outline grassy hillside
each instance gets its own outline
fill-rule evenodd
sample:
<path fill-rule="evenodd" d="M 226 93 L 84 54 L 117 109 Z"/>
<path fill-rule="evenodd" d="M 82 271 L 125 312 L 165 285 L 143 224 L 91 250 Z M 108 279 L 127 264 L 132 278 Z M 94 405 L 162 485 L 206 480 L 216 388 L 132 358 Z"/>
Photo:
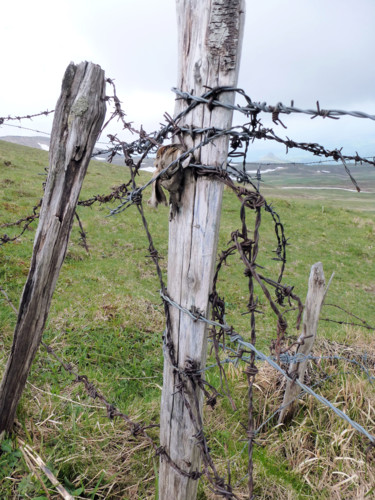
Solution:
<path fill-rule="evenodd" d="M 158 282 L 153 264 L 148 255 L 148 243 L 135 206 L 115 217 L 107 217 L 116 204 L 96 205 L 90 208 L 78 207 L 78 213 L 86 232 L 90 254 L 82 246 L 78 225 L 74 225 L 67 255 L 57 285 L 44 337 L 60 357 L 80 374 L 88 377 L 110 402 L 133 419 L 148 424 L 158 422 L 162 373 L 162 336 L 164 322 Z M 116 499 L 155 498 L 158 460 L 144 438 L 132 436 L 130 427 L 120 419 L 110 420 L 102 403 L 89 397 L 82 384 L 63 369 L 56 359 L 41 348 L 34 363 L 17 415 L 17 436 L 39 454 L 65 487 L 77 498 L 111 498 Z M 326 303 L 337 305 L 375 325 L 373 305 L 375 290 L 374 245 L 375 228 L 373 195 L 336 191 L 287 190 L 281 175 L 278 182 L 265 182 L 263 193 L 281 217 L 289 242 L 284 283 L 295 287 L 294 291 L 304 300 L 311 265 L 318 261 L 323 262 L 326 280 L 335 272 Z M 366 459 L 367 441 L 314 400 L 304 397 L 294 421 L 284 428 L 276 427 L 277 416 L 264 426 L 258 436 L 255 451 L 255 472 L 256 494 L 262 499 L 295 498 L 339 499 L 372 498 L 375 475 L 373 453 Z M 374 376 L 375 348 L 372 331 L 353 326 L 321 321 L 315 354 L 336 358 L 316 361 L 309 369 L 309 382 L 334 404 L 375 434 L 374 391 L 367 375 Z M 230 460 L 233 486 L 239 498 L 246 498 L 246 434 L 241 424 L 247 421 L 246 379 L 242 366 L 227 364 L 225 368 L 237 407 L 236 413 L 223 397 L 215 409 L 207 408 L 205 414 L 211 449 L 219 470 L 225 475 Z M 29 215 L 41 197 L 49 153 L 0 141 L 0 234 L 13 238 L 21 228 L 1 226 Z M 19 450 L 19 442 L 5 439 L 0 446 L 0 498 L 48 498 L 43 482 L 51 499 L 59 497 L 41 471 L 39 479 Z M 37 221 L 20 238 L 0 247 L 0 285 L 16 307 L 27 275 Z M 247 283 L 238 256 L 232 256 L 224 268 L 218 288 L 227 305 L 227 321 L 248 340 L 250 329 L 246 306 Z M 256 381 L 256 416 L 258 427 L 277 410 L 282 400 L 281 381 L 269 367 L 259 363 Z M 106 194 L 130 177 L 127 168 L 92 161 L 80 197 L 85 199 L 97 194 Z M 279 264 L 273 260 L 277 242 L 271 217 L 263 212 L 259 263 L 267 276 L 277 280 Z M 146 217 L 165 272 L 168 241 L 168 209 L 162 206 L 157 212 L 145 205 Z M 225 249 L 233 231 L 241 227 L 238 202 L 229 190 L 225 190 L 218 249 Z M 0 293 L 0 377 L 3 371 L 11 345 L 16 318 L 4 295 Z M 259 297 L 257 327 L 257 346 L 268 354 L 271 341 L 276 337 L 276 323 L 261 292 L 257 290 Z M 345 322 L 353 322 L 353 318 L 340 309 L 326 306 L 321 316 Z M 296 336 L 295 312 L 286 314 L 289 323 L 288 336 Z M 203 480 L 199 488 L 199 499 L 214 498 Z M 205 375 L 210 383 L 219 386 L 219 372 L 214 368 Z M 151 175 L 144 172 L 138 179 L 140 185 Z M 297 184 L 297 178 L 288 177 L 289 187 Z M 248 214 L 247 223 L 252 228 L 254 215 Z M 158 429 L 150 429 L 149 434 L 157 439 Z"/>

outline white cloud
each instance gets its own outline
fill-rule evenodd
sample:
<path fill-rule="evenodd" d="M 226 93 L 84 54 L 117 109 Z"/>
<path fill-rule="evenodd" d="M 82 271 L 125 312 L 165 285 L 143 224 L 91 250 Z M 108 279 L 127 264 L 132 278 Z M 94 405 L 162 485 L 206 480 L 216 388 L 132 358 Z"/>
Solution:
<path fill-rule="evenodd" d="M 170 90 L 177 80 L 177 35 L 174 0 L 142 0 L 66 0 L 59 4 L 46 0 L 14 0 L 3 4 L 0 37 L 3 67 L 7 69 L 1 83 L 0 104 L 0 116 L 34 113 L 54 106 L 59 95 L 61 82 L 66 66 L 72 61 L 90 60 L 101 65 L 105 70 L 107 76 L 114 79 L 128 119 L 150 130 L 158 127 L 165 111 L 173 113 L 174 97 Z M 312 108 L 318 99 L 323 108 L 354 109 L 375 113 L 375 101 L 373 87 L 375 68 L 373 63 L 375 4 L 374 0 L 316 0 L 312 1 L 248 0 L 244 42 L 239 84 L 256 101 L 267 101 L 270 105 L 282 101 L 288 105 L 293 98 L 299 107 Z M 356 141 L 371 149 L 372 140 L 375 123 L 367 120 L 353 120 L 344 118 L 337 122 L 299 117 L 283 117 L 288 129 L 285 134 L 297 140 L 327 141 L 330 147 L 346 144 L 353 149 Z M 49 130 L 50 120 L 36 120 L 22 123 L 26 127 Z M 6 127 L 1 127 L 0 135 L 7 135 Z M 277 132 L 283 132 L 279 126 Z"/>

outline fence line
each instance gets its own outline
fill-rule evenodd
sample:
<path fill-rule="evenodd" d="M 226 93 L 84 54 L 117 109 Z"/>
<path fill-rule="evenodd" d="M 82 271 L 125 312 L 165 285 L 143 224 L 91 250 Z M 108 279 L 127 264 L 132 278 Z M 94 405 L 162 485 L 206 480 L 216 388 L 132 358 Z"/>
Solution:
<path fill-rule="evenodd" d="M 13 116 L 9 115 L 5 117 L 0 117 L 0 125 L 2 125 L 7 121 L 20 121 L 26 119 L 30 119 L 41 116 L 47 116 L 50 114 L 54 113 L 55 110 L 46 110 L 41 112 L 33 114 L 29 114 L 22 116 Z"/>
<path fill-rule="evenodd" d="M 256 139 L 267 139 L 282 142 L 287 148 L 294 147 L 312 152 L 319 156 L 330 156 L 336 160 L 341 159 L 346 167 L 345 160 L 352 159 L 374 165 L 374 161 L 369 161 L 358 156 L 344 156 L 339 149 L 329 151 L 317 144 L 301 143 L 279 138 L 271 129 L 264 129 L 258 117 L 259 112 L 272 112 L 274 123 L 283 125 L 277 114 L 296 112 L 337 119 L 337 110 L 325 111 L 320 109 L 303 111 L 293 107 L 256 105 L 241 90 L 228 87 L 211 89 L 200 98 L 184 93 L 177 94 L 189 103 L 189 107 L 174 120 L 166 114 L 167 124 L 159 132 L 148 135 L 142 130 L 137 131 L 126 122 L 112 81 L 107 82 L 113 85 L 114 94 L 112 98 L 115 108 L 110 120 L 119 117 L 126 129 L 138 134 L 140 138 L 130 144 L 122 143 L 115 137 L 111 136 L 111 142 L 115 145 L 110 154 L 114 154 L 121 149 L 124 154 L 126 164 L 130 167 L 131 181 L 118 187 L 109 195 L 97 196 L 79 203 L 84 206 L 89 206 L 96 202 L 104 203 L 116 199 L 120 200 L 120 205 L 109 213 L 113 215 L 118 214 L 135 204 L 141 216 L 148 239 L 150 255 L 155 263 L 160 282 L 166 320 L 164 343 L 164 352 L 174 367 L 179 381 L 176 388 L 182 395 L 197 432 L 195 436 L 203 456 L 203 471 L 185 472 L 172 461 L 171 465 L 182 474 L 195 479 L 205 475 L 214 492 L 227 498 L 238 498 L 232 490 L 229 476 L 227 482 L 218 473 L 209 451 L 202 421 L 199 416 L 195 416 L 186 395 L 187 384 L 201 388 L 213 407 L 219 392 L 202 379 L 200 367 L 188 362 L 183 370 L 179 369 L 174 358 L 175 349 L 170 336 L 170 307 L 178 307 L 184 314 L 188 314 L 196 321 L 203 321 L 211 327 L 216 357 L 219 361 L 220 337 L 238 346 L 237 358 L 246 362 L 249 391 L 249 420 L 247 433 L 249 450 L 249 470 L 252 469 L 252 447 L 257 431 L 253 424 L 252 388 L 257 371 L 255 364 L 257 359 L 267 362 L 286 379 L 293 381 L 304 391 L 329 408 L 364 436 L 374 445 L 375 437 L 327 400 L 298 380 L 294 379 L 279 365 L 285 352 L 282 347 L 287 324 L 280 308 L 285 300 L 295 302 L 301 316 L 302 302 L 293 292 L 293 287 L 281 284 L 285 265 L 287 240 L 279 216 L 265 200 L 253 180 L 246 172 L 246 153 L 251 142 Z M 214 289 L 211 299 L 214 319 L 204 318 L 199 311 L 183 308 L 169 297 L 163 280 L 158 253 L 154 246 L 142 205 L 142 191 L 196 151 L 224 135 L 229 135 L 231 150 L 228 158 L 242 158 L 243 171 L 237 170 L 240 182 L 251 185 L 253 191 L 235 185 L 225 170 L 205 165 L 190 165 L 197 174 L 221 180 L 233 190 L 241 203 L 240 216 L 242 229 L 233 232 L 230 247 L 220 256 L 214 280 Z M 249 281 L 249 296 L 248 309 L 251 327 L 251 342 L 247 342 L 225 322 L 225 305 L 216 292 L 216 284 L 221 266 L 237 250 L 246 268 L 245 274 Z M 244 108 L 234 106 L 235 110 L 251 117 L 250 123 L 244 126 L 233 127 L 229 130 L 186 128 L 179 125 L 184 116 L 196 105 L 219 106 L 223 104 L 217 99 L 221 92 L 237 91 L 249 102 Z M 199 135 L 203 138 L 199 145 L 186 151 L 151 180 L 141 187 L 136 186 L 135 176 L 147 154 L 154 150 L 168 138 L 183 137 L 184 134 Z M 280 261 L 281 269 L 276 281 L 258 273 L 256 261 L 259 249 L 259 231 L 262 207 L 272 216 L 277 237 L 276 260 Z M 254 283 L 258 283 L 277 319 L 277 338 L 272 346 L 276 356 L 267 356 L 255 347 L 256 333 L 255 319 L 257 303 L 254 297 Z M 71 371 L 82 382 L 91 397 L 101 399 L 105 404 L 109 418 L 120 417 L 136 427 L 136 433 L 144 435 L 145 427 L 139 427 L 107 401 L 86 378 Z M 252 239 L 250 238 L 245 215 L 247 209 L 254 210 L 256 215 Z M 169 461 L 168 455 L 152 441 L 155 452 Z M 346 113 L 355 117 L 375 119 L 372 115 Z M 135 164 L 132 156 L 136 153 L 142 154 L 141 159 Z M 267 287 L 274 287 L 276 294 L 276 301 L 272 297 Z M 31 223 L 36 217 L 31 220 L 24 218 L 14 224 Z M 243 358 L 243 354 L 251 350 L 249 359 Z M 216 365 L 221 369 L 221 361 Z M 68 371 L 71 367 L 65 364 Z"/>
<path fill-rule="evenodd" d="M 235 343 L 242 348 L 249 349 L 256 354 L 258 359 L 266 362 L 276 370 L 287 380 L 295 383 L 305 392 L 309 394 L 336 413 L 339 417 L 348 423 L 359 432 L 369 439 L 371 443 L 375 445 L 375 436 L 372 435 L 360 425 L 351 419 L 343 412 L 337 408 L 325 398 L 314 392 L 310 387 L 296 379 L 292 378 L 286 371 L 281 368 L 274 358 L 266 355 L 249 342 L 245 341 L 242 336 L 233 329 L 234 328 L 226 323 L 219 323 L 205 318 L 202 314 L 190 311 L 178 304 L 169 297 L 161 293 L 162 298 L 172 306 L 177 308 L 182 312 L 190 316 L 194 320 L 203 322 L 210 326 L 216 327 L 222 330 L 226 333 L 226 337 L 231 343 Z M 303 359 L 314 359 L 309 356 L 300 356 L 289 356 L 290 360 L 294 358 L 299 361 Z"/>
<path fill-rule="evenodd" d="M 119 410 L 116 406 L 109 402 L 107 397 L 101 393 L 87 377 L 78 373 L 71 364 L 63 361 L 57 354 L 53 348 L 44 342 L 41 342 L 47 353 L 51 355 L 63 368 L 67 372 L 75 377 L 75 381 L 83 384 L 88 395 L 93 399 L 98 399 L 103 403 L 109 420 L 119 418 L 127 423 L 131 429 L 131 436 L 143 436 L 154 450 L 156 456 L 162 455 L 180 474 L 187 474 L 174 463 L 164 449 L 157 445 L 146 431 L 159 425 L 154 424 L 146 425 L 135 421 Z M 237 333 L 227 324 L 222 325 L 213 321 L 209 320 L 198 314 L 180 306 L 168 297 L 160 293 L 163 299 L 171 305 L 198 321 L 202 321 L 211 326 L 216 326 L 225 330 L 229 335 L 230 342 L 251 350 L 256 353 L 256 360 L 266 362 L 283 376 L 287 380 L 292 380 L 286 371 L 279 366 L 275 357 L 266 355 L 248 342 L 243 341 L 242 336 Z M 348 417 L 345 413 L 338 409 L 325 398 L 317 394 L 312 388 L 301 383 L 297 379 L 296 383 L 302 388 L 301 393 L 286 405 L 282 405 L 257 427 L 253 434 L 255 438 L 266 425 L 284 408 L 300 398 L 303 393 L 308 393 L 333 411 L 342 419 L 370 440 L 371 445 L 375 445 L 375 437 L 369 433 L 359 424 Z M 350 359 L 340 356 L 318 356 L 297 354 L 293 355 L 285 353 L 280 356 L 280 363 L 287 364 L 304 360 L 337 360 L 355 364 L 366 374 L 370 383 L 375 377 L 369 375 L 367 368 L 354 359 Z M 240 361 L 247 363 L 251 358 L 242 355 L 238 356 L 239 350 L 235 350 L 226 345 L 222 345 L 223 350 L 232 352 L 235 356 L 236 360 L 229 358 L 220 360 L 220 365 L 227 363 L 236 364 Z M 17 315 L 17 310 L 4 289 L 0 285 L 0 290 L 13 310 Z M 219 367 L 217 363 L 197 372 L 201 373 Z M 203 474 L 197 473 L 189 476 L 198 479 Z M 236 484 L 237 487 L 247 476 Z M 230 498 L 238 498 L 233 494 Z M 333 378 L 328 375 L 324 378 Z"/>

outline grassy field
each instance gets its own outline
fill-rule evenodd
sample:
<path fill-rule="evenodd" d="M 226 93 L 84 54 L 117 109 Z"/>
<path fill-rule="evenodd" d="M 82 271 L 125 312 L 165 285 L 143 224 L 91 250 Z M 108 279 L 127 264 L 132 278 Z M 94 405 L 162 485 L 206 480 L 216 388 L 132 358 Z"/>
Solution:
<path fill-rule="evenodd" d="M 96 205 L 90 208 L 79 207 L 78 212 L 86 232 L 90 253 L 83 249 L 78 226 L 74 225 L 67 255 L 56 288 L 43 340 L 79 373 L 88 377 L 110 402 L 133 419 L 148 424 L 158 422 L 163 363 L 161 338 L 164 327 L 164 317 L 154 265 L 148 255 L 148 242 L 135 206 L 115 217 L 108 217 L 109 210 L 117 205 Z M 129 428 L 121 419 L 109 420 L 102 403 L 89 397 L 84 388 L 41 346 L 34 364 L 17 415 L 16 437 L 4 439 L 0 445 L 0 498 L 60 498 L 41 470 L 35 470 L 21 452 L 20 439 L 43 459 L 65 488 L 77 498 L 147 499 L 156 498 L 158 460 L 145 439 L 132 436 Z M 374 265 L 375 207 L 373 194 L 340 191 L 287 189 L 302 183 L 301 178 L 282 179 L 280 173 L 277 178 L 268 178 L 261 191 L 281 217 L 289 242 L 284 283 L 295 286 L 294 290 L 304 301 L 311 264 L 323 262 L 326 280 L 335 272 L 326 303 L 338 305 L 374 325 L 375 270 Z M 303 397 L 295 418 L 288 426 L 276 427 L 277 415 L 265 425 L 257 437 L 255 452 L 255 481 L 257 499 L 346 499 L 375 498 L 375 452 L 366 455 L 367 441 L 314 399 Z M 375 350 L 373 331 L 343 324 L 321 321 L 315 355 L 337 358 L 318 361 L 310 366 L 308 380 L 324 396 L 375 435 L 374 389 L 367 376 L 374 376 Z M 239 498 L 246 498 L 246 433 L 242 426 L 247 421 L 246 380 L 242 365 L 227 364 L 225 368 L 237 408 L 235 413 L 225 398 L 220 399 L 215 409 L 205 408 L 205 421 L 212 453 L 219 470 L 225 475 L 230 460 L 233 485 Z M 0 226 L 31 214 L 41 195 L 49 153 L 0 141 Z M 36 222 L 20 238 L 0 247 L 0 286 L 17 307 L 28 271 Z M 224 269 L 217 289 L 225 298 L 228 322 L 248 340 L 250 329 L 246 308 L 247 283 L 238 256 L 232 256 Z M 277 410 L 282 400 L 282 382 L 270 367 L 260 363 L 256 383 L 256 418 L 258 427 Z M 81 194 L 81 199 L 110 192 L 112 187 L 129 179 L 127 168 L 92 161 Z M 259 261 L 268 277 L 277 278 L 279 264 L 273 260 L 276 241 L 271 216 L 263 212 Z M 168 241 L 168 209 L 162 206 L 157 212 L 145 205 L 146 217 L 165 272 Z M 0 294 L 0 377 L 3 371 L 11 346 L 16 317 L 4 295 Z M 238 202 L 229 190 L 225 190 L 218 250 L 225 249 L 231 233 L 241 227 Z M 268 354 L 271 341 L 276 337 L 276 321 L 258 289 L 260 314 L 257 320 L 257 346 Z M 321 316 L 349 323 L 354 319 L 341 310 L 326 305 Z M 295 313 L 287 313 L 289 337 L 296 336 Z M 215 498 L 203 480 L 199 487 L 199 499 Z M 214 368 L 205 375 L 210 383 L 219 386 L 219 372 Z M 375 187 L 374 171 L 369 169 L 363 190 Z M 2 227 L 0 231 L 11 237 L 19 233 L 19 227 Z M 151 174 L 142 173 L 137 183 L 142 184 Z M 253 227 L 254 213 L 247 216 L 248 227 Z M 157 439 L 158 429 L 150 429 L 150 435 Z M 360 367 L 367 365 L 367 374 Z"/>

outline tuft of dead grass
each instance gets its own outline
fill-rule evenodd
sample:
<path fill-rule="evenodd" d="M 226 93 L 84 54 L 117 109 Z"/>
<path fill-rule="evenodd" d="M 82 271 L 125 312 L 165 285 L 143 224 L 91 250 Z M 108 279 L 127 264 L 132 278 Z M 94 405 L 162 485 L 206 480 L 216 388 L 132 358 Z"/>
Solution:
<path fill-rule="evenodd" d="M 356 499 L 371 498 L 375 481 L 375 451 L 369 448 L 365 439 L 329 409 L 310 396 L 300 395 L 297 412 L 293 421 L 285 426 L 277 425 L 277 411 L 282 403 L 284 382 L 271 366 L 259 363 L 254 386 L 255 392 L 256 427 L 261 426 L 271 415 L 276 414 L 260 431 L 256 438 L 255 460 L 254 479 L 257 490 L 257 498 L 279 498 Z M 310 362 L 307 376 L 309 384 L 371 433 L 375 436 L 375 397 L 374 388 L 369 377 L 375 377 L 375 342 L 354 329 L 347 329 L 347 342 L 343 343 L 321 339 L 317 341 L 313 355 L 319 359 Z M 237 393 L 243 393 L 237 400 L 238 411 L 229 418 L 223 401 L 216 410 L 206 409 L 207 430 L 211 437 L 213 447 L 218 440 L 220 445 L 215 446 L 216 462 L 221 473 L 226 476 L 228 461 L 223 458 L 230 456 L 234 479 L 238 479 L 241 474 L 246 477 L 246 437 L 244 427 L 247 421 L 246 381 L 241 366 L 228 365 L 227 376 Z M 236 491 L 240 498 L 247 498 L 246 478 Z M 274 473 L 271 466 L 273 461 L 280 464 L 280 472 L 285 465 L 286 472 Z M 309 488 L 311 492 L 307 494 L 301 484 Z M 207 498 L 213 498 L 205 488 Z M 267 458 L 261 459 L 263 452 Z"/>
<path fill-rule="evenodd" d="M 83 392 L 82 387 L 75 385 L 69 385 L 58 395 L 28 384 L 27 391 L 27 398 L 29 402 L 27 419 L 18 423 L 17 435 L 26 442 L 31 443 L 33 448 L 53 470 L 58 478 L 74 477 L 74 481 L 69 484 L 70 490 L 84 485 L 84 490 L 76 498 L 118 499 L 145 498 L 154 498 L 155 490 L 155 473 L 153 465 L 153 452 L 147 440 L 141 436 L 134 437 L 129 426 L 119 419 L 113 421 L 108 419 L 104 408 L 97 404 Z M 147 412 L 144 408 L 141 413 L 134 408 L 133 420 L 141 420 Z M 154 416 L 158 410 L 153 403 L 149 409 L 149 415 Z M 51 499 L 61 498 L 51 490 Z M 64 441 L 55 438 L 64 434 Z M 154 436 L 157 440 L 157 428 Z"/>

